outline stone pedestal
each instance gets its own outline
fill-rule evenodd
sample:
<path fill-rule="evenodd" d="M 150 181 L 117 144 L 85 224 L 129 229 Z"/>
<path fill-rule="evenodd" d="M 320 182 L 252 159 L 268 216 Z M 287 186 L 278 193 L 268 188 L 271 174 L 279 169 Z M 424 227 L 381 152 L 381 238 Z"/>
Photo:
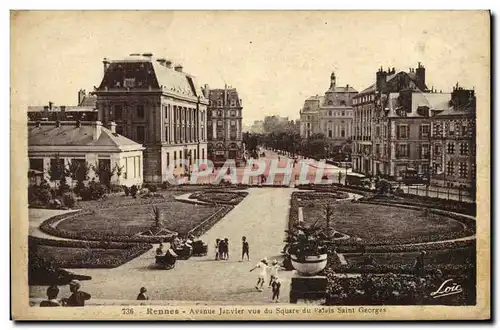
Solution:
<path fill-rule="evenodd" d="M 326 276 L 303 276 L 298 274 L 296 270 L 291 278 L 290 291 L 290 303 L 297 303 L 297 299 L 323 299 L 326 297 L 326 293 L 327 281 Z"/>

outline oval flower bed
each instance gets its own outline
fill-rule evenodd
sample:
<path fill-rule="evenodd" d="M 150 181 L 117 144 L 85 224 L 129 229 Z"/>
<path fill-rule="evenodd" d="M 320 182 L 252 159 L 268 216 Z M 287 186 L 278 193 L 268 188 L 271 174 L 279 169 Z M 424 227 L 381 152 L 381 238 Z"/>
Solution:
<path fill-rule="evenodd" d="M 231 191 L 223 190 L 205 190 L 207 191 L 202 191 L 190 195 L 189 198 L 212 204 L 219 204 L 236 205 L 240 203 L 248 194 L 248 192 Z"/>

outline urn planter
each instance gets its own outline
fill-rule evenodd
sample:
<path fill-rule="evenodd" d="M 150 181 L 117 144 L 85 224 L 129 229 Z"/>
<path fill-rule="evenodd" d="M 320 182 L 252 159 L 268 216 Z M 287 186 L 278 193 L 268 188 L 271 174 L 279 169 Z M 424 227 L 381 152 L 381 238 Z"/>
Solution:
<path fill-rule="evenodd" d="M 300 257 L 294 254 L 290 255 L 292 265 L 299 274 L 303 276 L 313 276 L 319 273 L 326 267 L 327 263 L 327 254 L 319 254 L 321 255 Z"/>

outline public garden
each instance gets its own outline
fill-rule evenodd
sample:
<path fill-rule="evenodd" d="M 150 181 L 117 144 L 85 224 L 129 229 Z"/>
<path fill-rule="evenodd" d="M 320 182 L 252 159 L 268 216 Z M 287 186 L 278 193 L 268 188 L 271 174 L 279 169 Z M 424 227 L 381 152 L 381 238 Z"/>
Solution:
<path fill-rule="evenodd" d="M 256 275 L 248 271 L 262 258 L 283 262 L 284 241 L 287 236 L 286 230 L 298 224 L 305 226 L 320 226 L 327 237 L 328 264 L 321 274 L 326 275 L 328 282 L 324 303 L 331 304 L 406 303 L 474 304 L 475 298 L 475 217 L 458 211 L 471 208 L 467 205 L 448 207 L 446 203 L 437 203 L 434 199 L 382 196 L 362 189 L 348 188 L 333 184 L 328 186 L 268 187 L 219 186 L 205 185 L 143 187 L 133 195 L 124 191 L 117 191 L 97 200 L 77 200 L 71 209 L 57 210 L 30 208 L 30 298 L 33 304 L 45 297 L 46 285 L 51 281 L 50 277 L 39 276 L 41 267 L 48 267 L 54 271 L 65 268 L 71 274 L 59 278 L 57 285 L 64 285 L 67 277 L 76 274 L 89 279 L 82 281 L 82 288 L 91 293 L 93 304 L 114 304 L 134 300 L 140 287 L 147 287 L 150 299 L 174 304 L 179 302 L 260 304 L 271 302 L 270 291 L 259 292 L 255 290 Z M 155 268 L 155 249 L 160 241 L 169 242 L 176 236 L 184 237 L 191 233 L 208 244 L 208 254 L 178 261 L 174 269 L 164 270 Z M 462 281 L 466 293 L 439 300 L 431 299 L 430 294 L 444 280 L 451 276 Z M 214 247 L 216 238 L 229 240 L 229 260 L 216 261 Z M 287 302 L 293 271 L 282 270 L 280 274 L 282 285 L 282 302 Z M 250 247 L 250 262 L 241 262 L 241 236 L 247 236 Z M 423 250 L 425 254 L 424 274 L 416 277 L 414 263 Z M 67 286 L 61 286 L 61 296 L 69 295 Z"/>

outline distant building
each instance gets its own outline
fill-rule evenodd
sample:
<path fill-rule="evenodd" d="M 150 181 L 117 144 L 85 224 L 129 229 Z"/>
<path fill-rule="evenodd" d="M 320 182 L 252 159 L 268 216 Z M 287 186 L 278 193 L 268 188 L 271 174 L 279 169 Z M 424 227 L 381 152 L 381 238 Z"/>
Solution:
<path fill-rule="evenodd" d="M 386 71 L 381 68 L 376 74 L 376 82 L 358 94 L 354 99 L 354 126 L 352 159 L 354 171 L 368 175 L 378 175 L 393 178 L 401 176 L 406 169 L 413 169 L 424 175 L 429 176 L 430 150 L 431 110 L 441 109 L 449 102 L 450 93 L 437 93 L 428 89 L 425 82 L 425 68 L 419 63 L 418 67 L 407 72 L 402 71 L 398 72 L 393 68 Z"/>
<path fill-rule="evenodd" d="M 253 122 L 249 130 L 249 132 L 253 133 L 262 134 L 264 133 L 264 121 L 260 120 L 257 120 Z"/>
<path fill-rule="evenodd" d="M 228 87 L 227 86 L 223 89 L 209 89 L 207 85 L 204 92 L 208 94 L 209 101 L 207 122 L 208 156 L 216 166 L 224 164 L 227 159 L 235 160 L 237 164 L 240 164 L 243 158 L 244 151 L 242 141 L 242 100 L 240 99 L 236 88 Z"/>
<path fill-rule="evenodd" d="M 436 186 L 449 187 L 466 188 L 474 190 L 476 179 L 476 143 L 475 139 L 476 135 L 476 124 L 475 120 L 476 110 L 476 98 L 474 90 L 468 90 L 458 86 L 453 88 L 449 105 L 441 110 L 434 111 L 432 116 L 431 127 L 431 184 Z"/>
<path fill-rule="evenodd" d="M 56 106 L 51 102 L 45 106 L 28 106 L 28 120 L 35 121 L 57 121 L 55 120 L 66 121 L 78 120 L 85 121 L 96 121 L 98 118 L 98 111 L 96 105 L 96 96 L 87 94 L 85 90 L 80 90 L 78 93 L 78 106 L 66 106 L 62 105 Z"/>
<path fill-rule="evenodd" d="M 340 145 L 346 142 L 352 136 L 353 103 L 353 99 L 358 93 L 355 89 L 348 85 L 344 86 L 336 86 L 336 77 L 333 71 L 330 77 L 330 86 L 323 96 L 313 96 L 308 98 L 304 103 L 304 105 L 300 112 L 300 134 L 302 138 L 307 138 L 314 134 L 323 134 L 329 140 L 331 145 Z"/>
<path fill-rule="evenodd" d="M 263 127 L 264 133 L 269 133 L 273 132 L 275 133 L 282 132 L 285 130 L 285 126 L 289 123 L 289 117 L 284 117 L 277 115 L 273 115 L 271 116 L 265 116 L 263 123 Z"/>
<path fill-rule="evenodd" d="M 181 167 L 179 160 L 183 159 L 191 165 L 195 159 L 206 159 L 207 153 L 206 117 L 208 102 L 193 76 L 185 72 L 180 64 L 173 66 L 172 62 L 163 58 L 154 58 L 152 53 L 133 54 L 123 59 L 111 60 L 103 59 L 104 72 L 103 79 L 93 93 L 96 95 L 100 121 L 106 125 L 112 121 L 116 122 L 116 132 L 144 145 L 144 181 L 159 183 L 167 180 L 167 169 L 172 165 Z"/>
<path fill-rule="evenodd" d="M 105 166 L 111 170 L 121 168 L 121 174 L 118 178 L 116 171 L 111 180 L 112 184 L 131 186 L 143 183 L 143 146 L 127 138 L 116 133 L 115 124 L 110 122 L 110 129 L 103 127 L 100 122 L 67 121 L 52 122 L 48 121 L 29 121 L 28 126 L 28 146 L 29 170 L 43 175 L 44 179 L 50 182 L 50 171 L 51 165 L 58 158 L 62 166 L 67 167 L 73 159 L 96 167 Z M 89 173 L 89 179 L 95 179 L 99 181 L 98 173 L 91 169 Z M 68 184 L 72 180 L 68 178 Z"/>

